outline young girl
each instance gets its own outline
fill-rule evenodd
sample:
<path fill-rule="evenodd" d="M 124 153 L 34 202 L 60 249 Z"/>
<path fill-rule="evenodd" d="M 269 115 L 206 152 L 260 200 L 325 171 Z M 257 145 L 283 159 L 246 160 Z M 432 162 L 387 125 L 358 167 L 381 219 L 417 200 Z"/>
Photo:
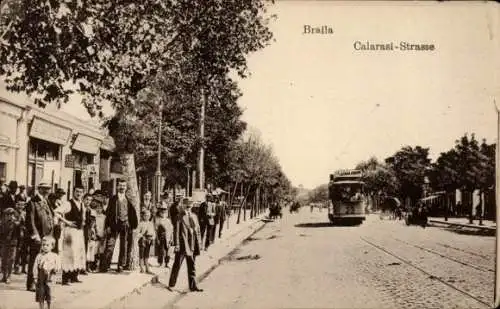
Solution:
<path fill-rule="evenodd" d="M 155 228 L 153 223 L 150 219 L 151 214 L 149 210 L 143 209 L 141 212 L 141 220 L 138 225 L 137 231 L 139 239 L 138 238 L 139 252 L 139 260 L 140 272 L 143 273 L 145 268 L 145 273 L 152 274 L 149 269 L 149 262 L 148 262 L 151 246 L 155 237 Z"/>
<path fill-rule="evenodd" d="M 34 275 L 36 288 L 35 293 L 35 299 L 39 304 L 39 309 L 44 309 L 44 303 L 47 302 L 47 308 L 50 309 L 51 301 L 52 300 L 51 289 L 52 276 L 61 268 L 61 263 L 58 255 L 52 252 L 55 243 L 55 239 L 50 236 L 45 236 L 42 240 L 40 253 L 36 257 L 33 268 L 33 273 Z"/>
<path fill-rule="evenodd" d="M 96 258 L 98 247 L 97 231 L 96 222 L 96 212 L 95 208 L 98 207 L 98 202 L 93 200 L 91 204 L 91 207 L 87 213 L 87 227 L 86 225 L 88 236 L 87 251 L 86 255 L 87 263 L 87 271 L 95 271 L 97 268 L 96 262 Z"/>

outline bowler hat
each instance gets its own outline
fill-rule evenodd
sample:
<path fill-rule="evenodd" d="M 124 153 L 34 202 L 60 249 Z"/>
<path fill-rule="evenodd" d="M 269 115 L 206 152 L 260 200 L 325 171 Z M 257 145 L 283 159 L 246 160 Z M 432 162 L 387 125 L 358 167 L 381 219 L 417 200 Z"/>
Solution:
<path fill-rule="evenodd" d="M 66 194 L 65 190 L 61 188 L 58 188 L 55 192 L 55 194 L 59 194 L 64 195 Z"/>
<path fill-rule="evenodd" d="M 17 181 L 10 181 L 8 185 L 8 187 L 12 189 L 16 189 L 18 188 L 18 184 Z"/>

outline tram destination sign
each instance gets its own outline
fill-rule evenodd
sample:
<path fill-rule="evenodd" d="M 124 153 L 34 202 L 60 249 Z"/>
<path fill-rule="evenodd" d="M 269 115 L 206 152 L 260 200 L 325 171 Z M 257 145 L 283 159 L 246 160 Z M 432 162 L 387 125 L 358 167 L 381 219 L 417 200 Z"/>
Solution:
<path fill-rule="evenodd" d="M 360 170 L 339 170 L 334 173 L 335 178 L 336 177 L 340 177 L 344 176 L 353 177 L 361 177 L 363 176 L 363 172 Z"/>

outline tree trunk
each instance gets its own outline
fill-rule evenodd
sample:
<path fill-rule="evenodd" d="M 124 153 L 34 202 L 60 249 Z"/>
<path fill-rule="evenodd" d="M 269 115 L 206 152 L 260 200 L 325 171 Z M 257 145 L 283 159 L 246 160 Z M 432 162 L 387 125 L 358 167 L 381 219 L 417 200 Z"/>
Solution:
<path fill-rule="evenodd" d="M 120 155 L 120 159 L 123 167 L 123 173 L 126 177 L 128 189 L 127 192 L 127 196 L 133 205 L 136 211 L 137 217 L 138 219 L 139 217 L 140 199 L 137 180 L 136 171 L 135 165 L 134 154 L 129 153 L 125 153 Z M 130 259 L 130 264 L 131 270 L 137 269 L 139 263 L 138 252 L 138 238 L 135 230 L 134 229 L 132 239 L 132 247 Z"/>
<path fill-rule="evenodd" d="M 240 223 L 241 213 L 242 203 L 241 200 L 239 206 L 238 211 L 238 215 L 236 224 L 239 224 Z M 244 184 L 242 181 L 240 188 L 241 191 L 240 196 L 242 196 L 243 189 L 244 185 Z"/>
<path fill-rule="evenodd" d="M 243 217 L 244 215 L 243 220 L 246 221 L 246 212 L 244 208 L 245 203 L 246 205 L 247 198 L 251 189 L 251 185 L 249 185 L 246 192 L 244 197 L 241 203 L 240 204 L 238 216 L 237 223 L 238 225 L 240 222 L 240 218 L 242 207 L 244 212 Z"/>

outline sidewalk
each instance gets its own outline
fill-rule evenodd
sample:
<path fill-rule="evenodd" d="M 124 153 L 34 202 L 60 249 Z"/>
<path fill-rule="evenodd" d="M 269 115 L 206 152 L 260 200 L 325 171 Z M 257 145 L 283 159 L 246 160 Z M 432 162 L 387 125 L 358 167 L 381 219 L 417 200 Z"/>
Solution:
<path fill-rule="evenodd" d="M 92 273 L 86 276 L 80 274 L 80 279 L 84 282 L 65 286 L 54 284 L 52 308 L 57 309 L 103 308 L 124 298 L 131 293 L 153 282 L 157 282 L 160 278 L 168 276 L 170 269 L 157 266 L 156 257 L 151 257 L 150 261 L 154 275 L 141 274 L 137 271 L 131 272 L 116 273 L 112 271 L 104 274 L 98 273 Z M 247 221 L 240 220 L 240 224 L 236 225 L 237 214 L 233 214 L 229 219 L 229 230 L 226 222 L 221 239 L 216 238 L 215 243 L 197 259 L 197 275 L 201 276 L 218 264 L 219 260 L 230 252 L 246 238 L 256 230 L 263 226 L 262 215 L 258 218 L 250 219 L 247 213 Z M 0 283 L 0 309 L 38 308 L 34 293 L 26 291 L 25 286 L 26 275 L 12 275 L 12 280 L 10 284 Z M 181 269 L 178 282 L 177 289 L 183 288 L 184 284 L 187 290 L 187 280 L 181 280 L 186 271 Z M 176 293 L 171 293 L 174 298 Z M 170 265 L 174 262 L 172 258 Z"/>
<path fill-rule="evenodd" d="M 468 218 L 448 218 L 448 222 L 442 217 L 429 217 L 429 223 L 434 223 L 447 225 L 452 226 L 468 228 L 487 230 L 496 230 L 496 222 L 489 220 L 483 220 L 483 225 L 479 225 L 479 220 L 475 219 L 471 225 Z"/>

